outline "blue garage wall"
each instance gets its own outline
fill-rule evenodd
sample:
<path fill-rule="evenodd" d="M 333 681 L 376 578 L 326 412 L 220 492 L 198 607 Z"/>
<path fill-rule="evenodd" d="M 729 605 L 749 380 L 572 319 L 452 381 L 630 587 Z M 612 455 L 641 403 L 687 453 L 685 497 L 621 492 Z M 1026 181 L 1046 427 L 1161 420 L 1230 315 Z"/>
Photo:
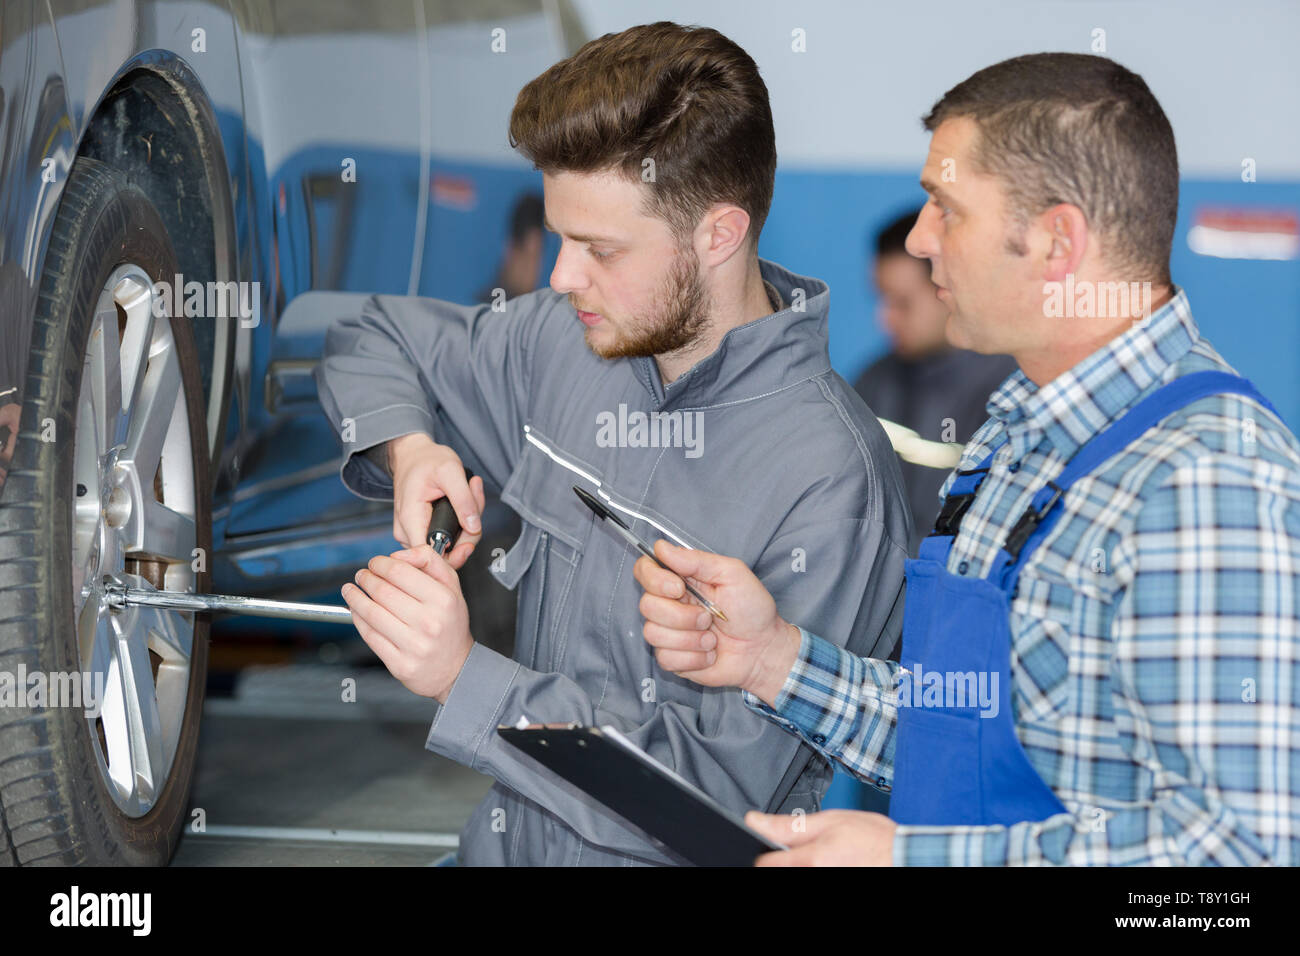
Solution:
<path fill-rule="evenodd" d="M 1196 254 L 1188 248 L 1186 237 L 1198 205 L 1226 205 L 1245 208 L 1259 207 L 1286 208 L 1300 213 L 1300 181 L 1283 184 L 1199 181 L 1193 180 L 1181 184 L 1180 212 L 1172 260 L 1173 281 L 1186 288 L 1201 331 L 1239 372 L 1252 380 L 1272 401 L 1294 432 L 1300 425 L 1300 260 L 1272 261 L 1222 259 Z"/>
<path fill-rule="evenodd" d="M 916 181 L 922 157 L 918 157 L 917 173 L 810 170 L 778 170 L 773 204 L 760 243 L 760 253 L 799 273 L 826 280 L 832 289 L 830 318 L 831 362 L 850 381 L 888 345 L 875 320 L 877 300 L 870 278 L 870 246 L 876 230 L 894 216 L 926 200 Z M 1180 211 L 1172 258 L 1173 279 L 1188 291 L 1201 330 L 1232 365 L 1262 388 L 1294 428 L 1300 421 L 1300 260 L 1274 261 L 1220 259 L 1192 253 L 1185 240 L 1199 207 L 1212 206 L 1300 210 L 1300 181 L 1277 183 L 1185 179 L 1181 185 Z M 510 212 L 519 194 L 541 190 L 541 174 L 524 167 L 434 160 L 432 174 L 469 183 L 473 200 L 451 207 L 431 200 L 419 293 L 466 303 L 492 278 L 506 239 Z M 396 194 L 377 201 L 361 201 L 348 238 L 348 269 L 338 287 L 358 291 L 404 292 L 410 260 L 415 184 L 404 168 L 410 157 L 377 152 L 360 158 L 369 173 L 354 188 L 393 190 Z M 277 178 L 292 182 L 312 170 L 334 170 L 339 149 L 321 149 L 293 157 Z M 307 250 L 282 250 L 281 268 L 288 284 L 307 287 Z M 325 243 L 336 225 L 327 206 L 316 212 L 316 235 Z M 550 235 L 538 284 L 546 284 L 556 251 L 555 237 Z"/>
<path fill-rule="evenodd" d="M 825 280 L 831 286 L 830 345 L 833 366 L 850 381 L 888 345 L 875 320 L 877 302 L 870 278 L 870 247 L 876 230 L 890 219 L 926 199 L 916 180 L 923 156 L 917 156 L 917 172 L 779 168 L 773 203 L 760 243 L 760 253 L 796 272 Z M 1181 185 L 1180 210 L 1172 257 L 1173 279 L 1187 290 L 1200 328 L 1225 358 L 1271 398 L 1293 429 L 1300 422 L 1300 260 L 1270 261 L 1222 259 L 1192 253 L 1185 240 L 1199 209 L 1207 206 L 1300 211 L 1300 180 L 1258 183 L 1185 177 Z M 447 161 L 434 157 L 432 178 L 451 178 L 468 186 L 468 200 L 457 206 L 431 199 L 418 293 L 468 303 L 493 276 L 506 239 L 511 208 L 521 193 L 541 190 L 541 175 L 523 165 Z M 355 291 L 406 292 L 417 185 L 410 154 L 353 150 L 366 174 L 351 189 L 392 193 L 381 197 L 360 195 L 347 237 L 346 269 L 335 287 Z M 286 216 L 304 218 L 300 229 L 282 231 L 280 269 L 290 297 L 309 287 L 309 249 L 295 247 L 286 237 L 306 233 L 301 194 L 291 189 Z M 281 182 L 296 183 L 313 173 L 335 175 L 341 148 L 320 147 L 291 156 L 270 184 L 273 197 Z M 326 248 L 340 223 L 326 202 L 315 210 L 316 241 Z M 547 283 L 556 252 L 556 238 L 549 234 L 539 284 Z"/>
<path fill-rule="evenodd" d="M 1186 289 L 1200 328 L 1225 358 L 1266 393 L 1294 429 L 1300 419 L 1300 260 L 1272 261 L 1221 259 L 1194 254 L 1185 240 L 1199 206 L 1288 208 L 1300 213 L 1300 181 L 1277 184 L 1190 180 L 1181 182 L 1179 216 L 1171 264 L 1174 281 Z M 876 230 L 898 214 L 925 201 L 925 194 L 916 183 L 923 157 L 918 157 L 917 174 L 813 171 L 778 171 L 773 205 L 760 242 L 760 253 L 799 273 L 824 279 L 831 287 L 830 333 L 832 366 L 851 382 L 888 344 L 874 321 L 877 298 L 870 283 L 868 246 Z"/>
<path fill-rule="evenodd" d="M 778 170 L 772 207 L 760 240 L 760 255 L 778 262 L 797 273 L 827 281 L 831 289 L 829 317 L 832 365 L 850 382 L 872 358 L 884 351 L 888 345 L 875 320 L 876 297 L 870 282 L 868 244 L 874 242 L 875 230 L 911 207 L 919 206 L 927 197 L 917 183 L 923 154 L 914 173 L 876 173 L 853 171 L 800 171 Z"/>

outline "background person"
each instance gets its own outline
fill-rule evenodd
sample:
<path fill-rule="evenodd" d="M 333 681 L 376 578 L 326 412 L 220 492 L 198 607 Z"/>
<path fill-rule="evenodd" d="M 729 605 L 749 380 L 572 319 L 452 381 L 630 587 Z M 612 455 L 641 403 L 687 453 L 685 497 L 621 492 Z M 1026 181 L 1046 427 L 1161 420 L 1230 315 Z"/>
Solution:
<path fill-rule="evenodd" d="M 511 210 L 509 231 L 495 277 L 475 295 L 475 302 L 493 303 L 498 287 L 502 290 L 506 300 L 537 289 L 544 251 L 544 201 L 542 196 L 532 192 L 526 192 L 517 198 Z"/>
<path fill-rule="evenodd" d="M 948 344 L 945 331 L 950 309 L 938 299 L 930 274 L 930 262 L 908 254 L 904 242 L 922 210 L 918 207 L 895 218 L 876 234 L 874 245 L 873 280 L 879 296 L 878 319 L 890 342 L 890 350 L 865 368 L 853 385 L 877 417 L 900 424 L 928 442 L 965 444 L 989 415 L 985 405 L 993 391 L 1017 366 L 1009 355 L 984 355 Z M 900 453 L 900 465 L 913 519 L 912 558 L 917 555 L 920 542 L 932 530 L 940 502 L 938 493 L 952 464 L 938 468 L 908 460 L 908 456 Z"/>

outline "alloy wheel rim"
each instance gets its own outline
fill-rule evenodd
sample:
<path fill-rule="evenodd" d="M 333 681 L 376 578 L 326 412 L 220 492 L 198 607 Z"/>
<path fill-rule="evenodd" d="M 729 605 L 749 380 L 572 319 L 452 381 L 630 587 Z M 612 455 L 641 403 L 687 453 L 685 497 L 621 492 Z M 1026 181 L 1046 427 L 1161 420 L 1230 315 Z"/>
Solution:
<path fill-rule="evenodd" d="M 194 633 L 194 613 L 144 607 L 112 608 L 107 598 L 106 585 L 195 591 L 196 504 L 191 437 L 179 357 L 164 299 L 159 299 L 146 271 L 127 263 L 110 274 L 97 301 L 85 357 L 76 419 L 72 498 L 72 593 L 80 669 L 103 694 L 97 713 L 86 717 L 102 778 L 119 809 L 130 818 L 144 816 L 155 806 L 172 771 L 188 696 Z"/>

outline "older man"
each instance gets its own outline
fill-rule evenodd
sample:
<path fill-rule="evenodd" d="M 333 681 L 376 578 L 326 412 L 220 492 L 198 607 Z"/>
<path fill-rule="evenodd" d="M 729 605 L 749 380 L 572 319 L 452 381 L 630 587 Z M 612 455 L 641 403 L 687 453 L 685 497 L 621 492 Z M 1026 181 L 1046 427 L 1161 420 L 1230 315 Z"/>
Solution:
<path fill-rule="evenodd" d="M 1187 296 L 1170 280 L 1169 259 L 1177 209 L 1178 173 L 1172 129 L 1142 78 L 1104 57 L 1039 53 L 984 68 L 946 94 L 924 120 L 933 135 L 921 180 L 931 197 L 908 238 L 908 251 L 931 260 L 940 296 L 950 305 L 949 341 L 985 353 L 1010 353 L 1020 366 L 989 401 L 992 416 L 967 444 L 932 533 L 908 568 L 902 665 L 846 652 L 808 629 L 791 626 L 742 562 L 658 544 L 664 562 L 695 581 L 731 619 L 698 628 L 695 608 L 682 605 L 679 579 L 642 559 L 644 631 L 662 666 L 712 686 L 740 686 L 748 703 L 865 779 L 892 788 L 890 816 L 834 811 L 801 820 L 750 814 L 751 823 L 793 849 L 759 858 L 766 863 L 1027 864 L 1295 864 L 1300 861 L 1300 773 L 1300 697 L 1300 445 L 1267 402 L 1198 333 Z"/>

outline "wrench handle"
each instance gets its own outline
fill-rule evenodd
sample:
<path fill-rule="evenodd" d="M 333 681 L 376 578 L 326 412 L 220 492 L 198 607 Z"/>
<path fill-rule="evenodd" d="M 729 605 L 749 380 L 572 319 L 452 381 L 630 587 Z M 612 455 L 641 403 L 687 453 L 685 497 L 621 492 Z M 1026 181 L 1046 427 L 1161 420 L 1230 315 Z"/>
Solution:
<path fill-rule="evenodd" d="M 444 496 L 434 503 L 426 538 L 427 542 L 441 555 L 445 555 L 452 546 L 461 529 L 456 513 L 448 498 Z M 467 482 L 474 474 L 467 467 L 465 471 Z"/>

